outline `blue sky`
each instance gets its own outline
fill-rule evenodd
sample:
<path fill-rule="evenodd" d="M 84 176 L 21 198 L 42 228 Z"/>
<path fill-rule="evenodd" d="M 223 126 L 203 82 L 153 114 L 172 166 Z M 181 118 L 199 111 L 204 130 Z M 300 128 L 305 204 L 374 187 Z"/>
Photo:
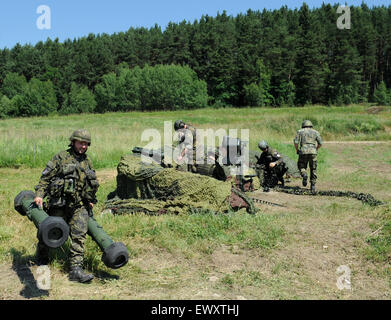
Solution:
<path fill-rule="evenodd" d="M 88 35 L 90 33 L 104 33 L 111 34 L 115 32 L 126 31 L 131 27 L 151 27 L 156 23 L 164 29 L 168 22 L 193 21 L 200 18 L 204 13 L 213 16 L 225 9 L 229 15 L 235 16 L 240 12 L 244 13 L 249 9 L 257 10 L 268 9 L 277 9 L 286 4 L 290 8 L 299 8 L 304 0 L 282 0 L 278 1 L 272 0 L 265 1 L 259 0 L 196 0 L 192 1 L 180 0 L 145 0 L 141 1 L 129 0 L 33 0 L 0 0 L 0 49 L 6 47 L 11 48 L 17 43 L 24 44 L 29 43 L 34 45 L 40 40 L 45 41 L 49 38 L 53 39 L 58 38 L 61 42 L 68 38 L 73 39 Z M 37 21 L 42 14 L 37 13 L 37 8 L 41 5 L 49 6 L 51 13 L 51 30 L 37 28 Z M 362 0 L 339 1 L 307 0 L 306 2 L 310 8 L 321 6 L 322 2 L 334 4 L 360 5 Z M 364 0 L 368 6 L 390 5 L 390 0 Z"/>

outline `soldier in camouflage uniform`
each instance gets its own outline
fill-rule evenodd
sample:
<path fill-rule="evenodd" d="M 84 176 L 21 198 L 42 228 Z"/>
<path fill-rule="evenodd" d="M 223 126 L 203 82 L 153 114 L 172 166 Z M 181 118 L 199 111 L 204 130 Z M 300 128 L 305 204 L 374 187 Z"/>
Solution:
<path fill-rule="evenodd" d="M 43 198 L 47 197 L 47 211 L 50 216 L 60 216 L 69 224 L 71 244 L 70 251 L 70 271 L 69 278 L 71 281 L 88 282 L 92 280 L 93 276 L 89 274 L 85 274 L 82 268 L 84 253 L 84 244 L 88 228 L 88 220 L 90 215 L 92 215 L 92 208 L 97 202 L 96 195 L 99 185 L 92 163 L 86 154 L 86 152 L 91 143 L 91 137 L 88 131 L 84 130 L 77 130 L 71 135 L 69 149 L 61 152 L 53 157 L 47 164 L 41 176 L 39 183 L 35 188 L 36 192 L 34 202 L 42 208 Z M 37 248 L 37 259 L 39 264 L 47 264 L 49 250 L 43 243 L 39 242 Z"/>
<path fill-rule="evenodd" d="M 310 173 L 311 192 L 314 193 L 316 192 L 315 186 L 317 179 L 317 153 L 318 149 L 322 146 L 322 140 L 320 135 L 318 131 L 314 130 L 311 121 L 305 120 L 302 124 L 302 129 L 298 130 L 297 134 L 294 140 L 294 144 L 296 151 L 299 156 L 298 161 L 298 167 L 303 180 L 302 179 L 303 186 L 306 186 L 307 184 L 308 177 L 306 172 L 307 166 L 309 163 Z"/>
<path fill-rule="evenodd" d="M 181 162 L 186 156 L 191 158 L 188 164 L 188 171 L 195 173 L 197 173 L 197 167 L 196 160 L 197 150 L 199 150 L 199 154 L 204 153 L 200 151 L 202 147 L 200 143 L 197 140 L 197 133 L 195 128 L 185 123 L 181 120 L 177 120 L 174 124 L 174 130 L 178 132 L 179 136 L 179 143 L 183 143 L 184 147 L 178 159 Z"/>
<path fill-rule="evenodd" d="M 284 186 L 284 175 L 288 169 L 285 164 L 280 154 L 277 150 L 270 148 L 266 141 L 262 140 L 258 145 L 259 149 L 261 149 L 262 153 L 258 159 L 256 166 L 259 172 L 260 168 L 263 172 L 263 183 L 264 191 L 268 192 L 270 187 L 275 187 L 280 180 L 282 186 Z"/>

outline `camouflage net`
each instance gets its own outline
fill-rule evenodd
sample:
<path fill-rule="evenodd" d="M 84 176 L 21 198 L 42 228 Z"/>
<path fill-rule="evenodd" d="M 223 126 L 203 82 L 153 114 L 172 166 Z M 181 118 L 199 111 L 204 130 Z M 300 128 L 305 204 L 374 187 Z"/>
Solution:
<path fill-rule="evenodd" d="M 223 213 L 228 212 L 231 208 L 229 200 L 231 193 L 231 183 L 217 180 L 210 177 L 192 173 L 179 171 L 173 168 L 163 168 L 157 163 L 146 164 L 140 161 L 140 157 L 133 155 L 127 155 L 122 157 L 118 166 L 117 187 L 114 198 L 107 200 L 105 204 L 105 209 L 110 209 L 115 213 L 128 213 L 143 212 L 147 214 L 159 214 L 166 213 L 179 214 L 193 212 L 200 209 Z M 248 212 L 255 213 L 255 207 L 252 206 Z M 247 200 L 243 198 L 245 202 L 249 201 L 252 203 L 251 199 Z"/>
<path fill-rule="evenodd" d="M 376 206 L 383 205 L 384 203 L 374 198 L 371 194 L 359 193 L 348 191 L 320 190 L 313 193 L 308 189 L 304 189 L 299 187 L 289 187 L 291 188 L 286 187 L 282 188 L 283 187 L 276 187 L 272 190 L 282 192 L 290 194 L 299 195 L 305 195 L 324 196 L 343 197 L 354 198 L 370 205 L 371 206 Z"/>

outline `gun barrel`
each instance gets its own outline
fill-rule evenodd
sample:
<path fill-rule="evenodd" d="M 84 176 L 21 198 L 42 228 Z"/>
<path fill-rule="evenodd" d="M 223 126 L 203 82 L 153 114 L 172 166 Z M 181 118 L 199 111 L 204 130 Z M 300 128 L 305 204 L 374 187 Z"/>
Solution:
<path fill-rule="evenodd" d="M 102 260 L 107 267 L 115 269 L 119 268 L 125 265 L 128 261 L 129 257 L 128 250 L 125 245 L 121 242 L 114 242 L 97 222 L 93 217 L 90 217 L 88 223 L 88 233 L 92 238 L 98 245 L 103 252 Z"/>
<path fill-rule="evenodd" d="M 34 201 L 35 194 L 31 191 L 22 191 L 14 199 L 14 209 L 23 216 L 27 216 L 29 220 L 33 222 L 38 230 L 37 235 L 38 239 L 44 243 L 47 246 L 51 248 L 57 248 L 63 245 L 69 236 L 69 227 L 61 217 L 56 217 L 48 216 L 46 212 L 37 206 Z"/>

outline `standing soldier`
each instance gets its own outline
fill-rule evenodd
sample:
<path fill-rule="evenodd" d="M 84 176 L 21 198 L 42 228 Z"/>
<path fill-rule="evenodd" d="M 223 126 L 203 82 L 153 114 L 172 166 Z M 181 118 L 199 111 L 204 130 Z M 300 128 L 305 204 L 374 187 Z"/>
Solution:
<path fill-rule="evenodd" d="M 308 178 L 306 170 L 308 165 L 309 163 L 310 173 L 311 193 L 316 193 L 315 187 L 317 176 L 316 169 L 317 171 L 317 153 L 318 149 L 322 146 L 322 140 L 320 135 L 318 131 L 314 130 L 311 121 L 305 120 L 302 124 L 302 129 L 298 130 L 297 134 L 294 140 L 294 144 L 296 151 L 299 156 L 298 161 L 298 168 L 302 177 L 303 186 L 306 186 Z"/>
<path fill-rule="evenodd" d="M 274 187 L 280 181 L 282 186 L 284 186 L 284 175 L 288 169 L 285 164 L 280 154 L 277 150 L 270 148 L 266 141 L 262 140 L 258 145 L 258 146 L 262 153 L 258 159 L 257 166 L 263 169 L 264 174 L 263 181 L 264 191 L 268 192 L 270 187 Z"/>
<path fill-rule="evenodd" d="M 47 164 L 43 172 L 39 182 L 35 189 L 36 191 L 34 200 L 37 205 L 42 208 L 43 198 L 47 197 L 47 211 L 50 216 L 57 216 L 61 217 L 69 224 L 71 244 L 70 249 L 70 269 L 69 280 L 84 283 L 93 280 L 93 275 L 84 273 L 83 269 L 84 245 L 88 228 L 88 220 L 90 215 L 92 215 L 92 207 L 97 203 L 96 194 L 99 186 L 94 169 L 90 160 L 87 156 L 86 152 L 91 143 L 91 137 L 88 131 L 84 130 L 76 130 L 71 134 L 69 149 L 61 152 L 53 157 Z M 37 259 L 39 264 L 47 264 L 49 259 L 49 249 L 40 241 L 37 247 Z"/>
<path fill-rule="evenodd" d="M 196 158 L 197 150 L 200 150 L 201 146 L 197 141 L 197 136 L 196 129 L 192 126 L 185 123 L 181 120 L 177 120 L 174 124 L 174 130 L 179 133 L 179 143 L 183 143 L 184 147 L 178 159 L 180 161 L 190 154 L 192 158 L 188 165 L 188 171 L 195 173 L 197 173 Z"/>

